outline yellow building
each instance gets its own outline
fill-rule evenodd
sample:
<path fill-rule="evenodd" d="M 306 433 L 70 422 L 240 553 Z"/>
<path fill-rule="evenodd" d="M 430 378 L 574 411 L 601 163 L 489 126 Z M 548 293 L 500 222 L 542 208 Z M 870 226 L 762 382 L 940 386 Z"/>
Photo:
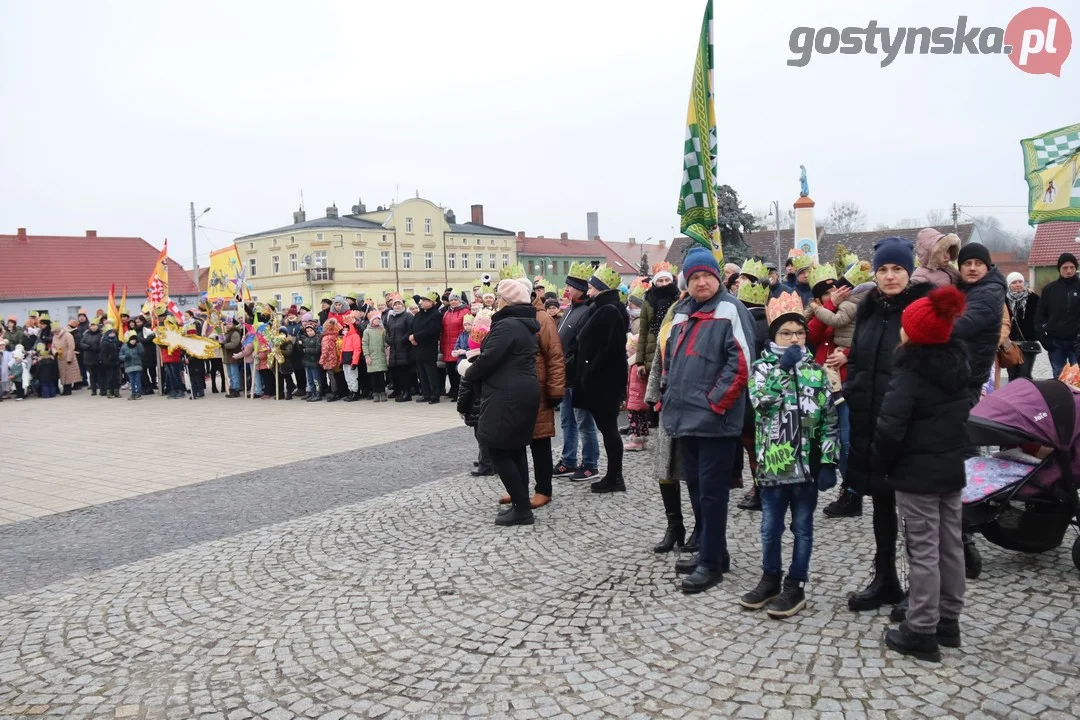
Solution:
<path fill-rule="evenodd" d="M 363 205 L 353 206 L 353 214 L 339 215 L 336 205 L 327 208 L 326 217 L 308 221 L 303 210 L 293 213 L 294 224 L 238 238 L 235 243 L 240 261 L 246 269 L 254 300 L 275 300 L 281 308 L 295 303 L 316 309 L 320 299 L 334 295 L 380 297 L 384 289 L 395 289 L 407 295 L 452 287 L 458 290 L 469 289 L 483 273 L 497 274 L 500 268 L 517 263 L 515 233 L 483 224 L 483 205 L 472 205 L 470 222 L 458 224 L 453 214 L 424 199 L 414 198 L 368 212 Z"/>

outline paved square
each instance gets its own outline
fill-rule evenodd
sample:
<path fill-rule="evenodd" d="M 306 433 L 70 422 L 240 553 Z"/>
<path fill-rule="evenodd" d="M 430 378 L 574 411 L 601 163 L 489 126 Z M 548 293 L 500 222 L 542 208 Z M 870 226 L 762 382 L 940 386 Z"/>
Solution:
<path fill-rule="evenodd" d="M 650 553 L 664 523 L 649 453 L 628 454 L 627 494 L 595 497 L 582 485 L 556 480 L 555 499 L 529 528 L 497 529 L 492 522 L 501 488 L 496 478 L 468 478 L 475 445 L 449 407 L 259 403 L 266 419 L 245 427 L 223 427 L 228 400 L 209 398 L 204 403 L 156 400 L 91 407 L 91 399 L 20 403 L 7 426 L 54 453 L 64 452 L 54 417 L 33 407 L 63 408 L 70 443 L 90 432 L 96 440 L 63 457 L 82 468 L 88 481 L 149 476 L 145 460 L 176 427 L 204 435 L 211 448 L 254 464 L 204 477 L 182 470 L 189 483 L 158 491 L 141 485 L 134 496 L 0 526 L 0 717 L 270 718 L 466 717 L 565 718 L 636 717 L 902 718 L 913 717 L 1080 717 L 1080 576 L 1064 547 L 1037 557 L 1008 552 L 980 541 L 986 567 L 982 578 L 969 584 L 963 624 L 965 646 L 936 667 L 885 653 L 881 641 L 886 615 L 848 613 L 843 597 L 869 581 L 872 549 L 870 518 L 817 521 L 808 609 L 782 623 L 740 609 L 735 599 L 759 578 L 758 515 L 733 510 L 729 529 L 734 567 L 720 588 L 695 598 L 678 593 L 672 558 Z M 350 436 L 392 430 L 403 434 L 375 444 Z M 168 422 L 154 417 L 160 406 L 175 408 Z M 105 443 L 120 424 L 129 432 Z"/>

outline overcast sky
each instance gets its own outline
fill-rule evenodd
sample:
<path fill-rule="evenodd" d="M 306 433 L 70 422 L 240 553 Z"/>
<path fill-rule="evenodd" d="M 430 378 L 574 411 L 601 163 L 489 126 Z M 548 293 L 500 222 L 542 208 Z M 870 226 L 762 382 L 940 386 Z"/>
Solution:
<path fill-rule="evenodd" d="M 173 258 L 191 265 L 188 201 L 212 208 L 203 225 L 247 234 L 288 224 L 303 192 L 310 219 L 334 201 L 344 213 L 361 197 L 369 208 L 417 193 L 468 217 L 470 204 L 483 203 L 487 223 L 530 234 L 585 236 L 585 212 L 599 211 L 601 236 L 614 240 L 671 237 L 675 228 L 688 90 L 703 0 L 632 5 L 620 0 L 555 0 L 528 4 L 503 0 L 288 2 L 0 2 L 0 233 L 26 226 L 31 234 L 135 234 L 158 246 L 168 237 Z M 1061 78 L 1023 74 L 1003 56 L 902 56 L 883 70 L 879 55 L 816 55 L 805 68 L 787 66 L 789 35 L 795 26 L 956 25 L 955 3 L 921 0 L 874 2 L 779 0 L 763 4 L 728 0 L 715 4 L 720 181 L 732 185 L 752 211 L 779 199 L 785 210 L 798 196 L 799 164 L 807 165 L 811 194 L 823 214 L 836 199 L 857 201 L 874 225 L 959 203 L 974 206 L 1022 206 L 1027 202 L 1019 139 L 1079 121 L 1080 48 L 1065 64 Z M 1029 2 L 969 3 L 970 24 L 1003 26 Z M 199 233 L 200 262 L 235 236 L 218 229 Z M 1055 9 L 1080 33 L 1080 14 L 1073 3 L 1047 1 Z M 994 211 L 1009 228 L 1024 227 L 1023 209 L 1004 207 Z"/>

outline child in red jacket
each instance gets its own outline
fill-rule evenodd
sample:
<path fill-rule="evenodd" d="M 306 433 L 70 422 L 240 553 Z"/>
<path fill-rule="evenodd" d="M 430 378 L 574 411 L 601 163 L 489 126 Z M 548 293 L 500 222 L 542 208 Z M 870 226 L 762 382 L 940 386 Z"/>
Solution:
<path fill-rule="evenodd" d="M 627 396 L 627 407 L 630 430 L 630 434 L 623 448 L 628 451 L 640 451 L 645 449 L 649 431 L 648 406 L 645 402 L 647 379 L 642 377 L 636 372 L 630 370 L 628 379 Z M 628 365 L 632 368 L 636 361 L 639 335 L 628 334 L 626 348 L 628 360 Z"/>
<path fill-rule="evenodd" d="M 356 325 L 359 315 L 355 310 L 348 314 L 342 347 L 341 362 L 342 368 L 349 392 L 346 402 L 354 402 L 360 400 L 359 383 L 359 365 L 362 354 L 362 342 L 359 330 Z"/>

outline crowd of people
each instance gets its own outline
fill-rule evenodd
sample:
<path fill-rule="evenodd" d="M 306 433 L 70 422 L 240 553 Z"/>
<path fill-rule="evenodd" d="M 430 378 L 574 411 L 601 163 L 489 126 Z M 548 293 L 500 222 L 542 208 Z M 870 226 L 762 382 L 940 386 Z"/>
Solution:
<path fill-rule="evenodd" d="M 721 267 L 713 253 L 699 246 L 686 254 L 681 270 L 664 262 L 627 288 L 613 268 L 575 262 L 560 296 L 544 278 L 529 279 L 518 265 L 464 292 L 326 298 L 317 310 L 293 306 L 280 313 L 272 303 L 245 303 L 235 315 L 200 307 L 183 317 L 183 332 L 217 341 L 214 357 L 198 357 L 154 343 L 165 310 L 152 307 L 114 327 L 99 310 L 92 318 L 83 312 L 59 328 L 42 317 L 8 318 L 3 337 L 2 396 L 50 398 L 87 387 L 92 396 L 115 398 L 125 384 L 134 400 L 145 394 L 199 398 L 207 391 L 260 398 L 431 403 L 450 397 L 478 442 L 473 476 L 498 475 L 506 490 L 496 525 L 532 525 L 536 510 L 551 502 L 555 476 L 589 482 L 593 494 L 624 492 L 623 453 L 651 449 L 667 526 L 654 552 L 682 551 L 674 567 L 685 593 L 704 592 L 721 582 L 731 563 L 726 539 L 730 491 L 741 486 L 745 462 L 754 481 L 737 507 L 761 513 L 762 577 L 739 600 L 743 607 L 780 618 L 797 614 L 806 604 L 818 495 L 839 484 L 838 497 L 823 509 L 831 519 L 861 515 L 865 497 L 873 508 L 874 578 L 847 601 L 854 612 L 892 605 L 897 627 L 885 637 L 890 648 L 925 659 L 939 659 L 939 646 L 959 647 L 965 578 L 978 575 L 960 520 L 965 459 L 979 450 L 968 446 L 964 426 L 969 410 L 996 387 L 1003 367 L 1010 381 L 1031 376 L 1034 359 L 1045 349 L 1056 378 L 1080 350 L 1080 283 L 1075 256 L 1065 252 L 1058 260 L 1059 277 L 1036 296 L 1018 273 L 1002 278 L 985 247 L 927 227 L 914 239 L 883 237 L 869 262 L 848 256 L 839 268 L 792 251 L 784 276 L 759 259 Z M 897 574 L 897 538 L 902 531 L 910 570 L 906 589 Z M 795 545 L 785 574 L 781 556 L 781 539 L 788 514 Z M 681 503 L 684 484 L 692 509 L 694 528 L 688 534 Z M 563 446 L 553 452 L 557 412 Z M 601 473 L 600 441 L 607 463 Z"/>

